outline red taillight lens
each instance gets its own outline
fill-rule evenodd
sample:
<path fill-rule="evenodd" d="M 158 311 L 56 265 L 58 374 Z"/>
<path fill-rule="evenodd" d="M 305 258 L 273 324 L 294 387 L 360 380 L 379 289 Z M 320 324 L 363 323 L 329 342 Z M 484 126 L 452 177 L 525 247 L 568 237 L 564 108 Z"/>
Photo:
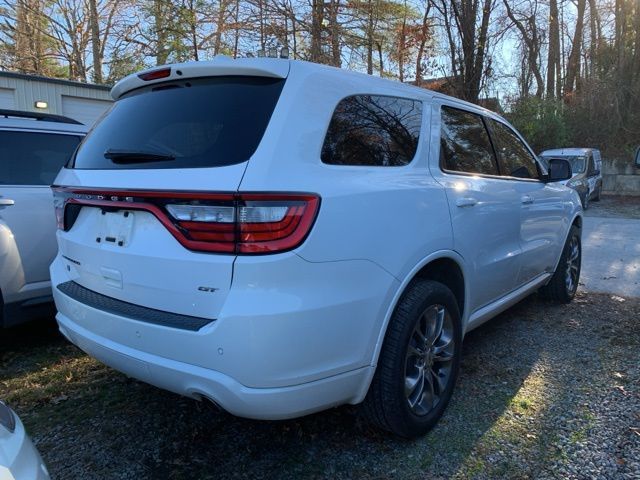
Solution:
<path fill-rule="evenodd" d="M 310 230 L 316 215 L 319 201 L 318 197 L 309 195 L 291 196 L 280 198 L 267 195 L 242 195 L 242 205 L 238 209 L 239 240 L 238 253 L 268 253 L 287 250 L 294 248 L 302 242 Z"/>
<path fill-rule="evenodd" d="M 222 253 L 255 254 L 281 252 L 295 248 L 301 244 L 309 233 L 317 215 L 320 199 L 316 194 L 214 194 L 208 193 L 86 190 L 54 186 L 54 194 L 58 227 L 64 230 L 71 228 L 82 205 L 124 210 L 145 210 L 155 215 L 179 242 L 189 250 Z"/>
<path fill-rule="evenodd" d="M 164 68 L 162 69 L 154 70 L 149 72 L 138 74 L 138 77 L 143 80 L 146 81 L 154 80 L 169 77 L 171 73 L 171 68 Z"/>

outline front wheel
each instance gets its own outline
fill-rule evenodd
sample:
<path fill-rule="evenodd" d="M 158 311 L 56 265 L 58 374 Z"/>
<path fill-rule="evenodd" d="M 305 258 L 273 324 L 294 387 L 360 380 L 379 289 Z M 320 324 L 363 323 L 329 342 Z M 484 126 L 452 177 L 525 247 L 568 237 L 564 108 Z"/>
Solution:
<path fill-rule="evenodd" d="M 370 422 L 381 428 L 406 438 L 412 438 L 425 434 L 434 426 L 442 415 L 451 397 L 458 373 L 461 354 L 462 335 L 460 315 L 455 297 L 447 287 L 438 282 L 427 280 L 416 280 L 404 293 L 390 321 L 374 377 L 363 406 L 363 413 Z"/>
<path fill-rule="evenodd" d="M 575 296 L 578 286 L 581 268 L 581 237 L 580 230 L 577 226 L 573 225 L 570 230 L 569 235 L 566 241 L 559 263 L 553 276 L 548 284 L 539 290 L 545 297 L 560 303 L 570 303 Z"/>

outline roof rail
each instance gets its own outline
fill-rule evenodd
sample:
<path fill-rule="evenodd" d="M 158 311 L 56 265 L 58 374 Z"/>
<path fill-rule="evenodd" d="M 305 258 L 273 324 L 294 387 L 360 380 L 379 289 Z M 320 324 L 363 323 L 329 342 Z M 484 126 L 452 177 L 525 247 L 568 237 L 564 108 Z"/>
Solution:
<path fill-rule="evenodd" d="M 83 125 L 82 123 L 74 119 L 64 116 L 46 113 L 38 112 L 20 111 L 16 110 L 0 109 L 0 117 L 10 118 L 8 117 L 30 118 L 41 121 L 45 121 L 61 123 L 75 124 L 79 125 Z"/>

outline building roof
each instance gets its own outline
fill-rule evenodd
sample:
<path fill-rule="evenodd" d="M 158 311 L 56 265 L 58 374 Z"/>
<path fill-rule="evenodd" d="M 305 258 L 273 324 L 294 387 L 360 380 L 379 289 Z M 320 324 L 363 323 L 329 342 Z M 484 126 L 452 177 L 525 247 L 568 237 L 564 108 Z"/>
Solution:
<path fill-rule="evenodd" d="M 37 75 L 18 73 L 19 72 L 1 71 L 0 69 L 0 77 L 20 79 L 30 81 L 36 81 L 46 83 L 67 85 L 84 88 L 108 91 L 111 89 L 111 86 L 88 83 L 70 80 L 46 77 Z"/>

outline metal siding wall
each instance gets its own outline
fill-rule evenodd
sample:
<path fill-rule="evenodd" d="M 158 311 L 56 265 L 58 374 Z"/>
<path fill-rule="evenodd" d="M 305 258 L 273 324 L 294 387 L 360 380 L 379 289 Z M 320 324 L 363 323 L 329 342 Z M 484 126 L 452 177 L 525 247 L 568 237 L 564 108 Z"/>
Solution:
<path fill-rule="evenodd" d="M 38 80 L 28 80 L 19 78 L 3 77 L 0 71 L 0 87 L 15 89 L 16 109 L 30 111 L 42 111 L 47 113 L 62 114 L 62 95 L 95 99 L 100 100 L 112 101 L 109 91 L 101 89 L 72 85 L 66 85 L 50 83 Z M 43 100 L 48 103 L 48 108 L 44 110 L 35 110 L 35 101 Z"/>

